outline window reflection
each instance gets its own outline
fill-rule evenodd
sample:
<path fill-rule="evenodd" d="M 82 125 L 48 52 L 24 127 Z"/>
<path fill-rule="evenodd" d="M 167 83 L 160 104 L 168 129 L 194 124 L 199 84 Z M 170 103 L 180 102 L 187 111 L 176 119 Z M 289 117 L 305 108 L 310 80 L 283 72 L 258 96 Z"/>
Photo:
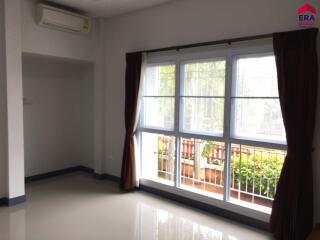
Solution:
<path fill-rule="evenodd" d="M 140 240 L 246 240 L 250 239 L 259 240 L 270 240 L 273 239 L 264 232 L 256 231 L 249 227 L 247 228 L 243 225 L 234 223 L 222 218 L 213 215 L 211 216 L 197 212 L 190 211 L 176 205 L 162 204 L 161 202 L 148 199 L 146 202 L 138 202 L 137 207 L 139 213 L 137 217 L 138 221 L 136 226 L 138 231 L 135 239 Z"/>
<path fill-rule="evenodd" d="M 222 232 L 204 225 L 198 223 L 193 220 L 182 217 L 175 214 L 162 209 L 154 208 L 144 204 L 141 204 L 140 207 L 141 230 L 139 238 L 141 240 L 160 240 L 164 239 L 168 240 L 172 239 L 195 240 L 224 240 Z M 155 228 L 153 229 L 145 229 L 147 228 Z M 154 214 L 150 214 L 151 211 Z"/>

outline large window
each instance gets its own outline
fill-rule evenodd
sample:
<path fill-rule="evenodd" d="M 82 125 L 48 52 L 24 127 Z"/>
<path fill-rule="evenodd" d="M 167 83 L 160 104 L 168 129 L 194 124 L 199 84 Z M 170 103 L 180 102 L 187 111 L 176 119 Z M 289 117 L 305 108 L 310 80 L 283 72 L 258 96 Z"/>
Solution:
<path fill-rule="evenodd" d="M 280 108 L 277 84 L 277 75 L 274 55 L 262 54 L 260 55 L 256 55 L 238 56 L 234 58 L 233 63 L 232 114 L 232 126 L 231 128 L 233 137 L 240 138 L 263 141 L 280 142 L 285 142 L 285 133 Z"/>
<path fill-rule="evenodd" d="M 253 53 L 241 52 L 234 53 L 230 50 L 224 54 L 201 57 L 201 54 L 185 57 L 176 55 L 169 61 L 158 60 L 148 65 L 144 79 L 143 90 L 143 100 L 140 117 L 141 177 L 171 186 L 175 188 L 247 207 L 266 212 L 270 212 L 286 151 L 285 135 L 279 101 L 275 60 L 272 52 L 257 51 Z"/>
<path fill-rule="evenodd" d="M 224 106 L 225 84 L 225 79 L 226 65 L 224 59 L 214 59 L 212 60 L 198 61 L 183 63 L 181 73 L 181 96 L 180 101 L 182 108 L 181 116 L 183 116 L 181 120 L 182 122 L 182 131 L 186 132 L 222 136 L 223 134 Z"/>
<path fill-rule="evenodd" d="M 174 114 L 175 92 L 175 65 L 169 64 L 168 65 L 164 64 L 165 65 L 159 65 L 149 66 L 146 71 L 143 94 L 143 111 L 142 126 L 146 127 L 162 129 L 174 129 Z"/>

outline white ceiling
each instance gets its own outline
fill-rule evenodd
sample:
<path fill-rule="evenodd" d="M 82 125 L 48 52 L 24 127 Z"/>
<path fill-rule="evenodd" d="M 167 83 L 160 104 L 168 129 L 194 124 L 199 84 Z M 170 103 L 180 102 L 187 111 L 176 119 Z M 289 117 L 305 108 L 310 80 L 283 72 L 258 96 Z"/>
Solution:
<path fill-rule="evenodd" d="M 169 2 L 175 1 L 177 0 L 50 0 L 50 1 L 70 7 L 78 9 L 83 11 L 94 17 L 111 17 L 122 14 L 142 9 L 150 7 Z"/>

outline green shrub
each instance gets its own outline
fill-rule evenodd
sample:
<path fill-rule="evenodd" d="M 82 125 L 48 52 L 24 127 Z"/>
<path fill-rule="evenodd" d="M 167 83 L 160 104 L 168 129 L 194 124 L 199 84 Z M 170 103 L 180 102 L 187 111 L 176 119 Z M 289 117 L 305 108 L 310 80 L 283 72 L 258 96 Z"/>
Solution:
<path fill-rule="evenodd" d="M 260 185 L 261 187 L 261 194 L 268 197 L 273 198 L 275 194 L 275 190 L 279 179 L 284 161 L 285 153 L 284 151 L 280 151 L 269 149 L 261 148 L 257 148 L 252 152 L 244 153 L 242 148 L 242 153 L 231 153 L 231 177 L 232 179 L 230 180 L 234 182 L 234 188 L 238 189 L 238 185 L 240 182 L 240 189 L 246 192 L 246 182 L 248 187 L 247 190 L 249 192 L 253 192 L 253 189 L 256 194 L 260 194 Z M 207 142 L 204 147 L 202 153 L 202 157 L 209 159 L 209 153 L 216 147 L 216 142 Z M 253 147 L 245 147 L 248 149 L 253 149 Z"/>
<path fill-rule="evenodd" d="M 258 151 L 257 153 L 246 155 L 248 154 L 241 153 L 241 159 L 239 154 L 235 157 L 231 157 L 232 167 L 234 171 L 235 184 L 238 184 L 241 180 L 241 189 L 245 191 L 246 182 L 247 180 L 248 188 L 248 192 L 253 192 L 253 186 L 255 193 L 260 194 L 260 184 L 261 186 L 261 194 L 272 198 L 274 197 L 276 186 L 281 173 L 282 168 L 284 160 L 284 154 L 278 154 L 269 152 L 262 152 Z"/>

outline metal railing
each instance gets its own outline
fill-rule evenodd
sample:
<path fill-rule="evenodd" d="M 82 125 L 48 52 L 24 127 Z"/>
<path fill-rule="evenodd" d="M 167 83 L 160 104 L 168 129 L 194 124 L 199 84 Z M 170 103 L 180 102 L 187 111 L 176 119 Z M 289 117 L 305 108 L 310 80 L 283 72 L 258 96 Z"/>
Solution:
<path fill-rule="evenodd" d="M 281 150 L 269 149 L 259 147 L 247 146 L 236 144 L 232 144 L 231 148 L 230 189 L 230 197 L 236 199 L 270 207 L 272 203 L 276 190 L 276 186 L 279 179 L 284 159 L 286 152 Z M 224 177 L 225 148 L 224 143 L 193 139 L 181 139 L 181 157 L 180 164 L 181 184 L 188 187 L 196 188 L 199 190 L 203 190 L 209 193 L 223 193 Z M 172 181 L 174 180 L 174 153 L 170 152 L 175 150 L 170 147 L 170 137 L 162 136 L 158 138 L 158 177 Z"/>

